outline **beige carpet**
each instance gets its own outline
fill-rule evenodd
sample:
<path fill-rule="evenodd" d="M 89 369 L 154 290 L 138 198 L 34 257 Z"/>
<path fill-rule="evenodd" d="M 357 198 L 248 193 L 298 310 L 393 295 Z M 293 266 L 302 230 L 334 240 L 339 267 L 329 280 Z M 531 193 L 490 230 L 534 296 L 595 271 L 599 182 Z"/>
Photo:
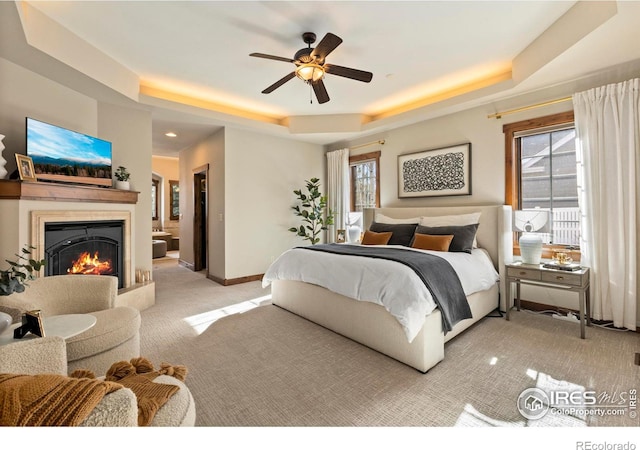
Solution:
<path fill-rule="evenodd" d="M 640 387 L 640 367 L 634 364 L 634 353 L 640 351 L 640 336 L 634 333 L 588 328 L 586 341 L 580 339 L 578 325 L 527 312 L 514 312 L 509 323 L 503 318 L 486 318 L 445 346 L 445 360 L 425 374 L 336 334 L 268 303 L 269 290 L 262 290 L 259 282 L 223 287 L 174 263 L 153 264 L 156 284 L 156 305 L 142 313 L 142 354 L 156 362 L 164 361 L 189 367 L 187 381 L 197 404 L 197 426 L 511 426 L 640 426 L 640 420 L 629 416 L 579 417 L 548 415 L 537 421 L 526 421 L 515 407 L 518 396 L 525 388 L 563 384 L 595 391 L 599 394 L 618 395 Z"/>

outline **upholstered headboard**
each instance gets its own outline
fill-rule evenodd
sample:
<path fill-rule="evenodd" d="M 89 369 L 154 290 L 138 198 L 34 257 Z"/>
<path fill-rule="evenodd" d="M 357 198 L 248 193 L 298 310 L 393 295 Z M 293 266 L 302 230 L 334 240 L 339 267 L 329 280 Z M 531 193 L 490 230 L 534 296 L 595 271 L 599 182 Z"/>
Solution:
<path fill-rule="evenodd" d="M 477 235 L 478 246 L 485 249 L 489 254 L 501 278 L 501 298 L 504 298 L 504 264 L 513 261 L 512 211 L 510 205 L 487 205 L 482 206 L 435 207 L 413 207 L 369 208 L 364 210 L 363 217 L 364 230 L 368 229 L 375 217 L 376 212 L 383 214 L 388 217 L 402 219 L 425 216 L 441 216 L 473 213 L 477 211 L 481 213 Z"/>

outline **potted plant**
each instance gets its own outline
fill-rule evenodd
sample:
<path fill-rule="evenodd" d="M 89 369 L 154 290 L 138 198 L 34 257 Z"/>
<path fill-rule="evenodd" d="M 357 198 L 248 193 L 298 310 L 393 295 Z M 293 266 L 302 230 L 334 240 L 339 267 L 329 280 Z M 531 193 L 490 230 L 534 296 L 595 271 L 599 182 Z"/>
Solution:
<path fill-rule="evenodd" d="M 28 281 L 35 279 L 34 273 L 39 271 L 45 264 L 45 260 L 36 261 L 30 257 L 32 251 L 35 247 L 28 245 L 21 249 L 22 255 L 15 254 L 18 259 L 15 261 L 6 260 L 10 266 L 7 270 L 0 270 L 0 296 L 8 296 L 15 292 L 20 293 L 24 291 Z"/>
<path fill-rule="evenodd" d="M 115 172 L 116 182 L 115 188 L 123 190 L 129 190 L 130 186 L 129 182 L 130 174 L 127 169 L 123 166 L 119 166 Z"/>
<path fill-rule="evenodd" d="M 313 178 L 306 181 L 307 193 L 303 193 L 301 189 L 292 191 L 298 198 L 301 204 L 292 207 L 296 216 L 302 217 L 303 224 L 298 228 L 296 227 L 289 228 L 290 231 L 301 237 L 305 240 L 309 240 L 313 246 L 320 241 L 319 235 L 322 230 L 327 230 L 328 226 L 333 224 L 333 214 L 331 210 L 326 210 L 327 202 L 327 197 L 322 195 L 319 191 L 319 179 Z"/>

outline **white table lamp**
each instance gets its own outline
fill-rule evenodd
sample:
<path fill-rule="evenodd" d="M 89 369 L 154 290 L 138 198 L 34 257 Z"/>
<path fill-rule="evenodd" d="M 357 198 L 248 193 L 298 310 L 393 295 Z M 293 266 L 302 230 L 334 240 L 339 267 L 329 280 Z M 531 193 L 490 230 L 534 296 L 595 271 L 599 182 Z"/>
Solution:
<path fill-rule="evenodd" d="M 536 209 L 531 209 L 527 210 L 518 210 L 514 211 L 513 230 L 522 233 L 519 242 L 522 262 L 526 264 L 539 264 L 541 259 L 543 243 L 540 233 L 546 233 L 550 232 L 550 216 L 548 210 Z"/>

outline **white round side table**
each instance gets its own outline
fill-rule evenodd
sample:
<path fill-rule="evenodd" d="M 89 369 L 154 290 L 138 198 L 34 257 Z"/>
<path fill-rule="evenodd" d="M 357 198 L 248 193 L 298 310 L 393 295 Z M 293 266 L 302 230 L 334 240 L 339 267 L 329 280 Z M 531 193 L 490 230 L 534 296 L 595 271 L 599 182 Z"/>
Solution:
<path fill-rule="evenodd" d="M 67 314 L 47 317 L 42 317 L 42 324 L 45 336 L 58 336 L 66 339 L 77 335 L 89 329 L 95 325 L 96 321 L 95 316 L 88 314 Z M 15 329 L 22 325 L 17 323 L 11 326 L 0 335 L 0 345 L 4 345 L 22 341 L 29 339 L 36 339 L 39 337 L 29 333 L 21 339 L 14 339 L 13 334 Z"/>

